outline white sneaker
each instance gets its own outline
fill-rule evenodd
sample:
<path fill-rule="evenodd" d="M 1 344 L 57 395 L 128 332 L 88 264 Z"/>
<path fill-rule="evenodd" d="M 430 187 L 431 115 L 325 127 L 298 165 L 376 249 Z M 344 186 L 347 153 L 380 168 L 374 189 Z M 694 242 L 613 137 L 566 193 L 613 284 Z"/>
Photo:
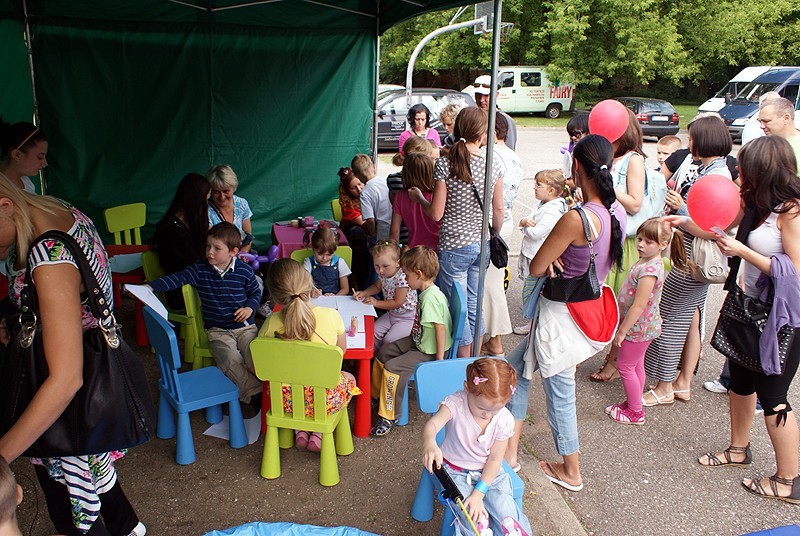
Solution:
<path fill-rule="evenodd" d="M 145 536 L 146 534 L 146 528 L 144 524 L 140 522 L 137 525 L 130 534 L 129 536 Z"/>
<path fill-rule="evenodd" d="M 720 383 L 718 379 L 711 381 L 707 381 L 703 383 L 703 387 L 708 391 L 713 392 L 711 393 L 725 394 L 729 391 L 725 386 Z"/>
<path fill-rule="evenodd" d="M 530 333 L 530 323 L 514 327 L 513 328 L 513 333 L 519 335 L 526 335 Z"/>
<path fill-rule="evenodd" d="M 266 302 L 260 306 L 259 307 L 256 312 L 256 315 L 263 318 L 268 318 L 272 313 L 272 311 L 270 307 L 268 302 Z"/>

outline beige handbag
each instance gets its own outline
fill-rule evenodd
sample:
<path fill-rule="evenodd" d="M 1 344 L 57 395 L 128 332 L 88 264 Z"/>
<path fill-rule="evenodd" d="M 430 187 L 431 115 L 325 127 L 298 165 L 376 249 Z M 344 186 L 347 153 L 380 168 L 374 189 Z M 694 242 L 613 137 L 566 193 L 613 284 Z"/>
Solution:
<path fill-rule="evenodd" d="M 715 240 L 711 240 L 695 237 L 692 246 L 692 259 L 691 269 L 693 278 L 699 282 L 710 284 L 721 284 L 725 283 L 729 270 L 727 259 L 720 251 Z"/>

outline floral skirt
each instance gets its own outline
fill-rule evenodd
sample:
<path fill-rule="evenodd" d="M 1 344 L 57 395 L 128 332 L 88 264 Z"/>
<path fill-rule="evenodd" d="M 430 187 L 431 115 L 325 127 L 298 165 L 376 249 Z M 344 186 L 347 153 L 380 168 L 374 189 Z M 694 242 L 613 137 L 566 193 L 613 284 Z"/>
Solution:
<path fill-rule="evenodd" d="M 363 392 L 357 386 L 355 381 L 349 376 L 344 373 L 341 373 L 339 384 L 334 389 L 326 389 L 326 410 L 328 415 L 335 413 L 347 406 L 352 396 L 359 395 Z M 305 387 L 305 408 L 304 406 L 306 418 L 314 418 L 314 395 L 313 388 L 309 387 Z M 291 387 L 288 385 L 283 385 L 282 389 L 283 393 L 283 406 L 284 412 L 291 414 L 293 410 Z"/>

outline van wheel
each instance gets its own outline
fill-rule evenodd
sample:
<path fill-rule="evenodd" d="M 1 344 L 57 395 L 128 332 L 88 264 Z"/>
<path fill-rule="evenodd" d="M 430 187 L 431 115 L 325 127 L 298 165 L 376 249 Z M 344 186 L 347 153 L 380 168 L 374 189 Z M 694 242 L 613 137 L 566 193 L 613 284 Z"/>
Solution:
<path fill-rule="evenodd" d="M 562 109 L 561 105 L 556 103 L 551 103 L 553 104 L 548 105 L 545 111 L 545 116 L 551 119 L 554 119 L 559 117 L 561 113 Z"/>

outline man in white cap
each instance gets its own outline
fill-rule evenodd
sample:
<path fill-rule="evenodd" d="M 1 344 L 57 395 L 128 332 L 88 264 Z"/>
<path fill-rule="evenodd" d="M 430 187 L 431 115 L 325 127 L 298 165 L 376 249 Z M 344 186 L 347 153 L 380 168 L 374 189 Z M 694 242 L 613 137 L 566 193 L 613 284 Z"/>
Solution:
<path fill-rule="evenodd" d="M 491 79 L 490 75 L 481 75 L 476 78 L 474 84 L 474 93 L 477 106 L 482 109 L 488 111 L 489 105 L 491 86 Z M 505 117 L 508 123 L 508 130 L 505 144 L 513 150 L 515 149 L 517 138 L 517 130 L 515 122 L 511 117 L 497 107 L 497 111 Z"/>

